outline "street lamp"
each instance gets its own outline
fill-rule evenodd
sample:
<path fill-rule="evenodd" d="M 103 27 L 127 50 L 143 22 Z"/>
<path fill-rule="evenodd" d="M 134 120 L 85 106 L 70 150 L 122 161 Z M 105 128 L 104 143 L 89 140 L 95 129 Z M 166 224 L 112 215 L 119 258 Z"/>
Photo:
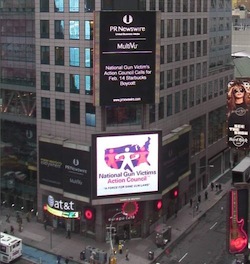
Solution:
<path fill-rule="evenodd" d="M 112 231 L 112 227 L 113 221 L 117 215 L 121 214 L 127 216 L 127 213 L 120 211 L 116 213 L 112 216 L 110 223 L 110 229 L 109 227 L 110 231 L 109 229 L 110 233 L 110 243 L 111 257 L 113 254 L 113 246 Z"/>
<path fill-rule="evenodd" d="M 207 166 L 202 166 L 198 167 L 197 165 L 196 174 L 196 197 L 198 194 L 198 188 L 199 174 L 199 170 L 205 168 L 206 168 L 207 171 L 207 168 L 212 168 L 215 166 L 213 165 L 205 165 Z M 209 178 L 208 181 L 210 181 L 210 176 L 209 174 Z M 210 174 L 210 170 L 209 173 Z"/>

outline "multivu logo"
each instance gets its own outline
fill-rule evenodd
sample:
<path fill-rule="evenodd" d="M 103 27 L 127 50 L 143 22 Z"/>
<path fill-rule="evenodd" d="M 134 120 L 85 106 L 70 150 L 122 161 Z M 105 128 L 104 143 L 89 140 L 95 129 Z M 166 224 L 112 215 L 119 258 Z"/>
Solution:
<path fill-rule="evenodd" d="M 128 170 L 133 173 L 133 169 L 143 163 L 147 163 L 150 167 L 150 164 L 148 160 L 149 150 L 150 141 L 150 137 L 148 137 L 148 139 L 142 147 L 136 144 L 136 145 L 129 144 L 115 148 L 111 148 L 105 149 L 105 161 L 107 165 L 111 168 L 116 169 L 121 169 Z"/>

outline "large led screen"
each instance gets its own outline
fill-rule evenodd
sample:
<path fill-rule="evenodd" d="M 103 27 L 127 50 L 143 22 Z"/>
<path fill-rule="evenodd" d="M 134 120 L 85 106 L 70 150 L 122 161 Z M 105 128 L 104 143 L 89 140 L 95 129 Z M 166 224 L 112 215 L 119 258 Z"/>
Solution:
<path fill-rule="evenodd" d="M 95 163 L 95 176 L 94 192 L 97 198 L 118 195 L 124 195 L 159 192 L 159 156 L 161 137 L 161 133 L 157 131 L 150 132 L 125 134 L 105 134 L 93 135 L 94 156 L 93 159 Z"/>
<path fill-rule="evenodd" d="M 95 17 L 95 66 L 95 74 L 100 77 L 95 83 L 95 104 L 104 106 L 122 104 L 141 103 L 155 103 L 155 93 L 156 89 L 159 85 L 159 46 L 160 44 L 158 30 L 160 27 L 157 12 L 153 11 L 142 12 L 138 11 L 122 11 L 110 12 L 104 11 L 102 12 L 96 12 Z"/>
<path fill-rule="evenodd" d="M 227 99 L 227 106 L 228 112 L 227 110 L 228 133 L 228 146 L 232 148 L 243 148 L 241 149 L 249 148 L 249 140 L 250 118 L 250 91 L 249 87 L 250 85 L 248 82 L 244 82 L 237 80 L 229 82 L 228 86 Z"/>

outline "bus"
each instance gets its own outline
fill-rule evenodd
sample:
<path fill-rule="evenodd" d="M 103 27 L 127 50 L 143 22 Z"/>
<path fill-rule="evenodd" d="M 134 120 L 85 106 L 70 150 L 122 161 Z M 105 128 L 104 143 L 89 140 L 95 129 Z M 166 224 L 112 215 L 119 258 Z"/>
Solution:
<path fill-rule="evenodd" d="M 2 232 L 0 234 L 0 263 L 10 263 L 14 260 L 22 256 L 22 239 L 16 237 Z"/>
<path fill-rule="evenodd" d="M 232 170 L 232 183 L 249 183 L 250 181 L 250 157 L 248 156 L 247 156 L 241 160 Z"/>

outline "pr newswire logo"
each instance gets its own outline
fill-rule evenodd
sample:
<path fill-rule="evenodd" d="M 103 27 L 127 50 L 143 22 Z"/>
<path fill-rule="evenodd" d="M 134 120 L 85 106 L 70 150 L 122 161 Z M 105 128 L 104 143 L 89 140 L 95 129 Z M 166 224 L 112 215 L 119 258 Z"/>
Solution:
<path fill-rule="evenodd" d="M 128 170 L 133 173 L 133 169 L 143 163 L 145 163 L 150 166 L 150 164 L 148 160 L 149 151 L 149 147 L 151 138 L 149 136 L 142 147 L 137 144 L 130 144 L 124 145 L 114 148 L 109 148 L 105 149 L 105 163 L 111 168 L 117 170 L 123 169 L 124 170 Z"/>

